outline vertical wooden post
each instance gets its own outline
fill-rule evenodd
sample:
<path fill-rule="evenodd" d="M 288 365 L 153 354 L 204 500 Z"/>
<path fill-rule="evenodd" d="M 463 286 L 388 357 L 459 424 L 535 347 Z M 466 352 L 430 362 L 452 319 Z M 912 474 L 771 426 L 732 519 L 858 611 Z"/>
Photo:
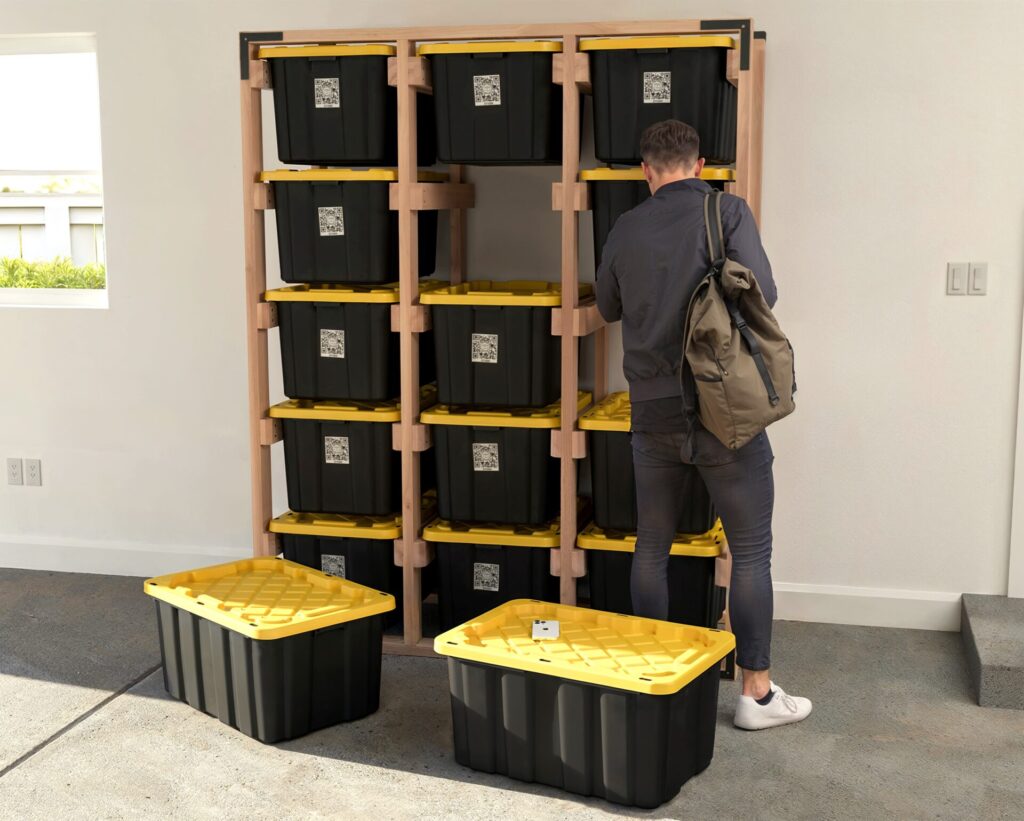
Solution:
<path fill-rule="evenodd" d="M 241 81 L 241 118 L 244 234 L 245 244 L 246 328 L 248 363 L 249 425 L 253 549 L 256 556 L 276 554 L 276 537 L 266 531 L 272 512 L 270 445 L 261 443 L 260 427 L 269 405 L 268 350 L 267 330 L 259 327 L 258 312 L 266 287 L 265 226 L 263 213 L 255 208 L 254 193 L 262 166 L 263 158 L 261 90 L 253 86 L 246 76 Z M 249 60 L 255 59 L 256 46 L 249 43 Z"/>
<path fill-rule="evenodd" d="M 761 208 L 763 161 L 764 107 L 766 47 L 765 32 L 755 32 L 751 42 L 751 63 L 752 87 L 750 141 L 751 146 L 748 176 L 748 186 L 747 201 L 760 228 L 761 226 Z"/>
<path fill-rule="evenodd" d="M 457 208 L 449 210 L 450 238 L 450 281 L 452 285 L 462 283 L 466 278 L 466 209 Z M 464 171 L 462 165 L 450 165 L 449 170 L 450 182 L 456 183 L 464 182 Z"/>
<path fill-rule="evenodd" d="M 578 273 L 578 219 L 573 192 L 577 181 L 579 162 L 579 92 L 575 80 L 575 63 L 578 46 L 577 34 L 571 29 L 564 33 L 562 58 L 565 68 L 562 86 L 563 102 L 562 144 L 561 251 L 561 364 L 560 473 L 561 477 L 560 568 L 560 601 L 566 604 L 576 604 L 577 581 L 573 574 L 572 552 L 575 548 L 577 529 L 577 463 L 574 457 L 573 436 L 577 418 L 578 364 L 579 340 L 575 334 L 573 316 L 579 302 Z"/>
<path fill-rule="evenodd" d="M 417 182 L 416 91 L 409 83 L 410 58 L 414 55 L 415 42 L 400 38 L 397 42 L 398 171 L 399 272 L 400 296 L 401 429 L 403 580 L 403 607 L 404 641 L 406 645 L 416 645 L 422 636 L 421 570 L 413 565 L 416 541 L 420 538 L 421 511 L 420 454 L 413 448 L 413 427 L 418 418 L 420 398 L 419 349 L 412 325 L 412 308 L 419 301 L 418 240 L 418 213 L 411 208 L 411 191 Z"/>
<path fill-rule="evenodd" d="M 754 96 L 754 75 L 748 64 L 748 68 L 740 68 L 737 84 L 737 116 L 736 139 L 736 180 L 733 187 L 733 193 L 745 199 L 749 196 L 752 165 L 751 161 L 752 147 L 751 141 L 752 107 Z"/>

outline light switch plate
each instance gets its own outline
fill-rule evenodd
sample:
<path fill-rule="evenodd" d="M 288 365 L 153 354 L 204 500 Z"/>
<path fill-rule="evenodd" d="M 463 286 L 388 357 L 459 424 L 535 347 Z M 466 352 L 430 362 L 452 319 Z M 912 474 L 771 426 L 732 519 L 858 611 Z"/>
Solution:
<path fill-rule="evenodd" d="M 968 292 L 968 279 L 970 263 L 964 262 L 950 263 L 947 263 L 947 274 L 946 291 L 947 295 L 966 295 Z"/>
<path fill-rule="evenodd" d="M 25 485 L 30 486 L 42 486 L 41 465 L 41 460 L 37 459 L 24 459 L 24 475 Z"/>
<path fill-rule="evenodd" d="M 6 462 L 7 478 L 8 485 L 23 485 L 23 463 L 21 458 L 8 458 Z"/>
<path fill-rule="evenodd" d="M 970 295 L 985 295 L 987 292 L 987 263 L 983 262 L 977 263 L 971 262 L 968 279 L 968 289 L 967 293 Z"/>

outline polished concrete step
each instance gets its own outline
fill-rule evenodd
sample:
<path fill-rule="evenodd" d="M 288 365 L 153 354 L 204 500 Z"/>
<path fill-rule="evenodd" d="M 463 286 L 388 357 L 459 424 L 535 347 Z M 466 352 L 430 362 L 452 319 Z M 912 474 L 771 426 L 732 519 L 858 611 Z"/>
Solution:
<path fill-rule="evenodd" d="M 997 707 L 1024 710 L 1024 599 L 1011 599 L 1004 596 L 965 594 L 962 598 L 961 633 L 970 673 L 978 703 L 984 707 Z"/>

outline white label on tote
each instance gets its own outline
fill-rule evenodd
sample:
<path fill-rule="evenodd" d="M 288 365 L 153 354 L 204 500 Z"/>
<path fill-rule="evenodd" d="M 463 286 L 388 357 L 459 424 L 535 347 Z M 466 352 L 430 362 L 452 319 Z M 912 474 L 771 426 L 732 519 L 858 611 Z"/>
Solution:
<path fill-rule="evenodd" d="M 499 591 L 500 567 L 498 564 L 486 563 L 474 563 L 473 570 L 473 589 L 483 591 L 495 592 Z"/>
<path fill-rule="evenodd" d="M 643 72 L 643 103 L 648 104 L 662 104 L 671 102 L 671 72 Z"/>
<path fill-rule="evenodd" d="M 497 472 L 500 470 L 499 461 L 498 443 L 473 443 L 473 464 L 475 472 Z"/>
<path fill-rule="evenodd" d="M 488 106 L 501 105 L 500 75 L 493 74 L 491 75 L 474 75 L 473 79 L 474 95 L 474 101 L 476 106 Z"/>
<path fill-rule="evenodd" d="M 314 78 L 314 103 L 316 108 L 340 108 L 340 93 L 339 78 L 333 77 L 328 78 Z"/>
<path fill-rule="evenodd" d="M 478 334 L 474 333 L 471 337 L 471 360 L 473 363 L 498 364 L 498 334 Z"/>
<path fill-rule="evenodd" d="M 341 464 L 346 465 L 350 464 L 349 437 L 345 436 L 324 436 L 325 458 L 326 464 Z"/>
<path fill-rule="evenodd" d="M 318 212 L 319 232 L 320 236 L 343 236 L 345 233 L 344 214 L 342 206 L 332 206 L 330 207 L 318 207 Z"/>
<path fill-rule="evenodd" d="M 555 639 L 559 638 L 560 632 L 560 624 L 558 620 L 551 620 L 535 619 L 532 625 L 532 637 L 534 640 L 549 639 Z"/>
<path fill-rule="evenodd" d="M 345 359 L 345 331 L 336 329 L 321 329 L 320 334 L 320 357 Z"/>
<path fill-rule="evenodd" d="M 325 554 L 321 559 L 321 570 L 325 573 L 337 577 L 346 578 L 346 563 L 345 556 Z"/>

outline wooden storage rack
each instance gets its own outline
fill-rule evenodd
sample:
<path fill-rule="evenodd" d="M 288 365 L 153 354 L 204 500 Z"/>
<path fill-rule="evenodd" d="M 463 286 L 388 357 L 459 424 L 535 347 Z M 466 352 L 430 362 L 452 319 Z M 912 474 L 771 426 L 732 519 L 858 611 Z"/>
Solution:
<path fill-rule="evenodd" d="M 390 184 L 390 205 L 399 215 L 400 302 L 392 309 L 392 329 L 400 334 L 401 368 L 401 421 L 394 424 L 394 448 L 401 451 L 403 536 L 394 542 L 394 562 L 403 568 L 404 636 L 385 638 L 385 651 L 432 656 L 432 640 L 422 636 L 421 568 L 433 560 L 433 549 L 421 537 L 420 453 L 431 446 L 430 430 L 418 421 L 419 363 L 415 335 L 431 328 L 429 310 L 418 303 L 417 210 L 450 209 L 450 279 L 455 284 L 465 278 L 466 209 L 474 205 L 474 188 L 463 181 L 461 166 L 449 166 L 449 183 L 417 183 L 416 92 L 432 88 L 428 62 L 415 54 L 416 44 L 425 41 L 508 39 L 559 39 L 563 52 L 554 55 L 554 82 L 564 85 L 561 181 L 553 184 L 551 207 L 561 215 L 561 307 L 552 310 L 552 333 L 561 338 L 561 427 L 552 431 L 551 456 L 561 459 L 561 544 L 551 555 L 552 574 L 560 576 L 561 602 L 575 604 L 577 578 L 584 574 L 583 551 L 574 547 L 578 530 L 576 460 L 585 458 L 585 436 L 578 428 L 576 403 L 580 337 L 595 335 L 594 401 L 600 400 L 607 391 L 607 331 L 592 298 L 578 299 L 578 214 L 590 208 L 587 184 L 578 182 L 580 122 L 578 91 L 590 91 L 589 56 L 577 49 L 580 37 L 704 34 L 717 33 L 735 36 L 738 47 L 729 54 L 729 78 L 737 87 L 737 155 L 731 192 L 746 198 L 756 218 L 760 218 L 765 51 L 765 33 L 755 32 L 752 19 L 657 21 L 246 32 L 240 35 L 242 159 L 253 542 L 255 556 L 277 555 L 277 537 L 267 529 L 272 516 L 270 447 L 281 438 L 280 423 L 269 418 L 268 329 L 277 325 L 276 305 L 263 300 L 267 282 L 264 211 L 274 207 L 271 187 L 258 179 L 263 166 L 262 91 L 271 87 L 268 63 L 256 57 L 260 45 L 330 44 L 352 42 L 394 42 L 398 54 L 389 59 L 389 81 L 398 91 L 398 181 Z"/>

